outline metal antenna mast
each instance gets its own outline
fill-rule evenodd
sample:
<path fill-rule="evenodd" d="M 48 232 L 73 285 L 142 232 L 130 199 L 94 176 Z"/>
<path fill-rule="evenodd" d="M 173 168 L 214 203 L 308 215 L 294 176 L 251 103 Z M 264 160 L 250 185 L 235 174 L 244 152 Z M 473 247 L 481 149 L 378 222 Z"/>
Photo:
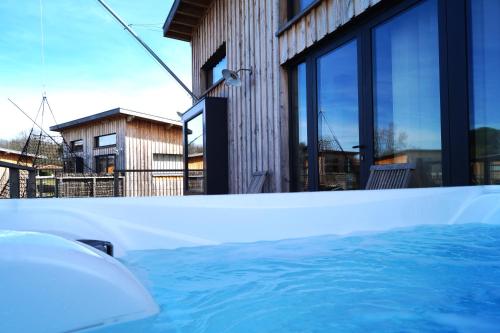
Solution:
<path fill-rule="evenodd" d="M 133 30 L 102 0 L 97 0 L 131 35 L 144 47 L 163 68 L 172 76 L 191 97 L 196 101 L 200 100 L 180 79 L 161 59 Z"/>

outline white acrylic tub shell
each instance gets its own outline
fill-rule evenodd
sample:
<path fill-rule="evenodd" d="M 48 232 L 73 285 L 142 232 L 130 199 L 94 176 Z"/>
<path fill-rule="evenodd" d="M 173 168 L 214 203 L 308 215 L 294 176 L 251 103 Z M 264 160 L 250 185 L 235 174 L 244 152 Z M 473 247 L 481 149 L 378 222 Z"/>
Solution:
<path fill-rule="evenodd" d="M 125 267 L 116 260 L 88 246 L 56 236 L 43 233 L 0 231 L 0 332 L 35 332 L 39 333 L 70 332 L 87 328 L 95 328 L 123 321 L 147 318 L 159 312 L 158 307 L 147 291 Z"/>
<path fill-rule="evenodd" d="M 381 231 L 424 224 L 500 223 L 500 186 L 495 186 L 372 191 L 349 191 L 341 192 L 151 198 L 0 200 L 0 229 L 22 232 L 0 234 L 0 332 L 66 332 L 83 327 L 91 327 L 155 314 L 158 309 L 147 292 L 119 262 L 86 246 L 71 241 L 77 239 L 95 239 L 113 242 L 117 257 L 134 250 L 174 249 L 179 247 L 213 245 L 230 242 L 254 242 L 327 235 L 343 235 L 361 232 Z M 27 234 L 22 231 L 37 231 L 45 234 Z"/>
<path fill-rule="evenodd" d="M 72 239 L 95 239 L 111 241 L 115 247 L 115 253 L 119 257 L 132 250 L 167 249 L 190 246 L 213 245 L 230 242 L 247 242 L 266 241 L 324 235 L 340 235 L 369 231 L 380 231 L 423 224 L 491 223 L 500 223 L 500 186 L 478 186 L 470 187 L 369 191 L 355 191 L 246 195 L 175 197 L 159 198 L 56 199 L 30 200 L 0 200 L 0 229 L 38 231 L 56 234 Z"/>

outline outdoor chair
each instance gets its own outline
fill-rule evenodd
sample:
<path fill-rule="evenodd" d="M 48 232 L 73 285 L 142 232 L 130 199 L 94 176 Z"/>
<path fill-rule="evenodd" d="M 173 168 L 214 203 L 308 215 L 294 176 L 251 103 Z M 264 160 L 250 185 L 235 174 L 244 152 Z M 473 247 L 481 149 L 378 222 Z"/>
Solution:
<path fill-rule="evenodd" d="M 412 174 L 416 167 L 414 163 L 407 163 L 405 164 L 399 164 L 377 165 L 371 166 L 370 171 L 370 175 L 366 187 L 367 190 L 385 189 L 397 189 L 408 188 L 410 184 Z"/>
<path fill-rule="evenodd" d="M 264 185 L 268 175 L 268 174 L 267 170 L 263 172 L 256 172 L 252 174 L 252 178 L 246 192 L 248 194 L 253 194 L 262 193 Z"/>

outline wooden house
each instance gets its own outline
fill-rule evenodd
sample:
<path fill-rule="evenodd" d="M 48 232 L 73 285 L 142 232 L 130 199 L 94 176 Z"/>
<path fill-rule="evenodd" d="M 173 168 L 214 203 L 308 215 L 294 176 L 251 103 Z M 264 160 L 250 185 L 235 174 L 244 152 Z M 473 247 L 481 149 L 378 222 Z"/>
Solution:
<path fill-rule="evenodd" d="M 219 97 L 227 100 L 227 124 L 228 180 L 230 193 L 245 193 L 254 172 L 267 171 L 269 175 L 265 187 L 266 192 L 317 190 L 332 188 L 356 189 L 365 187 L 371 165 L 397 162 L 406 151 L 413 152 L 404 159 L 417 164 L 418 186 L 447 186 L 500 183 L 500 144 L 500 111 L 500 74 L 500 2 L 480 0 L 175 0 L 164 26 L 164 37 L 190 42 L 192 49 L 192 89 L 199 98 Z M 333 178 L 321 164 L 322 156 L 348 151 L 353 164 L 360 167 L 336 171 Z M 223 85 L 221 69 L 240 70 L 241 87 Z M 344 173 L 344 179 L 358 179 L 354 182 L 332 183 Z M 336 143 L 325 148 L 324 141 Z"/>
<path fill-rule="evenodd" d="M 121 108 L 118 108 L 50 127 L 52 131 L 60 132 L 65 142 L 65 172 L 78 175 L 85 174 L 92 174 L 113 179 L 114 170 L 120 170 L 125 181 L 124 192 L 125 196 L 182 195 L 182 126 L 179 122 L 161 117 Z"/>
<path fill-rule="evenodd" d="M 27 154 L 20 151 L 9 149 L 4 148 L 0 147 L 0 162 L 5 162 L 10 164 L 31 167 L 35 158 L 34 154 Z M 10 174 L 9 168 L 0 165 L 0 198 L 4 198 L 9 197 L 10 192 L 8 187 Z M 19 189 L 21 194 L 26 194 L 26 187 L 27 183 L 28 173 L 21 170 L 19 175 L 20 181 L 20 187 Z"/>

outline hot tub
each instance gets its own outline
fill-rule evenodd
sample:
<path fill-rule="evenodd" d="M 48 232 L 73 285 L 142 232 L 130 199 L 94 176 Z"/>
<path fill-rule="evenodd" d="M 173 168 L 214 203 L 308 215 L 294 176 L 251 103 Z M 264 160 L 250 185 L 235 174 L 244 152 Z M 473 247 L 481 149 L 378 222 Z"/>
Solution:
<path fill-rule="evenodd" d="M 471 254 L 463 246 L 470 244 L 463 236 L 473 232 L 466 227 L 460 230 L 461 225 L 474 225 L 473 233 L 480 235 L 494 233 L 500 222 L 500 187 L 495 186 L 476 187 L 312 193 L 179 197 L 171 198 L 137 198 L 18 200 L 0 202 L 0 229 L 21 232 L 29 231 L 56 236 L 63 240 L 88 239 L 106 240 L 113 243 L 117 259 L 112 264 L 125 265 L 152 294 L 164 313 L 178 314 L 176 318 L 159 315 L 163 320 L 172 320 L 167 329 L 188 332 L 221 332 L 309 331 L 319 332 L 337 330 L 363 331 L 375 322 L 384 323 L 383 317 L 393 312 L 399 298 L 395 298 L 389 306 L 383 302 L 392 298 L 380 295 L 380 304 L 352 309 L 336 319 L 326 310 L 331 303 L 346 312 L 349 307 L 321 298 L 321 294 L 344 300 L 345 304 L 358 299 L 360 286 L 350 284 L 332 294 L 325 276 L 335 285 L 342 285 L 330 267 L 342 267 L 346 280 L 354 281 L 350 274 L 360 268 L 391 267 L 390 262 L 371 257 L 379 243 L 387 258 L 403 258 L 417 248 L 407 249 L 408 253 L 398 253 L 413 239 L 420 239 L 416 245 L 421 253 L 444 246 L 455 247 L 448 240 L 461 238 L 460 254 Z M 498 318 L 489 312 L 500 309 L 500 305 L 495 303 L 492 308 L 475 307 L 476 315 L 434 311 L 432 318 L 425 317 L 429 326 L 413 326 L 414 329 L 489 330 Z M 387 270 L 372 278 L 373 282 L 388 277 L 396 280 L 413 279 L 420 288 L 435 288 L 426 282 L 429 274 L 440 272 L 449 279 L 441 283 L 451 283 L 457 274 L 453 264 L 436 252 L 428 252 L 429 266 L 422 264 L 419 253 L 415 253 L 414 271 L 419 272 L 417 262 L 427 267 L 427 275 L 408 277 L 404 270 L 392 276 Z M 225 315 L 245 318 L 250 313 L 254 316 L 241 321 L 218 321 L 214 314 L 223 310 L 228 299 L 238 299 L 248 292 L 245 288 L 256 284 L 260 286 L 250 294 L 262 296 L 254 302 L 266 305 L 270 312 L 276 311 L 274 319 L 259 314 L 262 309 L 248 305 L 252 297 L 231 305 Z M 149 270 L 160 262 L 170 265 L 187 280 L 191 276 L 222 282 L 211 287 L 220 291 L 227 290 L 228 295 L 207 296 L 207 286 L 197 290 L 198 282 L 186 285 L 181 276 L 157 274 Z M 326 272 L 315 280 L 302 279 L 308 274 L 287 271 L 303 262 L 309 263 L 322 257 L 329 265 L 308 267 L 313 271 Z M 402 330 L 410 322 L 425 322 L 409 309 L 401 309 L 401 318 L 390 326 L 379 326 L 383 331 Z M 270 267 L 284 273 L 275 279 L 292 276 L 291 280 L 272 288 L 257 281 L 266 280 L 269 276 L 254 275 L 256 271 L 266 271 Z M 210 300 L 221 307 L 214 307 L 213 312 L 204 312 L 191 308 L 175 308 L 175 299 L 187 303 L 191 300 Z M 122 329 L 127 332 L 128 319 L 97 323 L 88 329 L 100 329 L 104 332 Z M 477 290 L 487 289 L 493 295 L 477 302 L 491 302 L 500 290 L 499 285 L 487 280 L 493 276 L 481 277 L 488 287 L 478 286 Z M 286 304 L 302 303 L 307 315 L 288 318 L 288 313 L 301 307 L 287 309 Z M 13 326 L 16 320 L 15 311 L 2 302 L 0 313 L 9 313 L 11 318 L 2 318 Z M 170 284 L 180 283 L 167 295 L 157 294 L 167 280 Z M 322 281 L 320 294 L 304 294 L 304 290 Z M 382 260 L 374 267 L 370 266 L 363 258 Z M 430 296 L 417 304 L 440 303 Z M 315 304 L 321 305 L 325 312 L 309 312 Z M 357 257 L 352 263 L 342 261 L 341 255 Z M 111 275 L 96 267 L 96 276 Z M 309 321 L 314 317 L 324 324 L 317 326 Z M 368 292 L 373 296 L 374 291 L 388 286 L 383 284 Z M 363 309 L 374 314 L 362 319 Z M 301 280 L 299 292 L 291 286 Z M 466 279 L 455 283 L 457 287 L 468 283 Z M 408 228 L 425 228 L 414 234 Z M 153 332 L 166 325 L 157 322 Z M 411 290 L 399 285 L 398 293 Z M 276 258 L 283 260 L 270 265 L 269 260 Z M 440 271 L 437 267 L 441 261 L 446 269 Z M 395 268 L 407 263 L 392 262 Z M 419 247 L 432 237 L 427 247 Z M 445 238 L 433 237 L 438 234 L 449 235 Z M 196 321 L 198 317 L 205 320 L 203 325 Z M 460 226 L 452 231 L 445 226 Z M 361 279 L 366 287 L 372 283 Z M 0 332 L 5 324 L 3 319 L 0 323 Z M 490 271 L 496 272 L 497 267 L 490 266 Z M 485 265 L 484 258 L 475 258 Z M 245 278 L 252 277 L 256 279 L 244 282 Z M 241 281 L 230 279 L 239 275 Z M 496 242 L 487 243 L 494 249 Z M 363 257 L 357 254 L 369 250 Z M 227 268 L 242 267 L 240 271 Z M 31 298 L 39 297 L 34 291 Z M 419 314 L 426 310 L 415 309 Z M 207 258 L 199 259 L 206 252 Z"/>

